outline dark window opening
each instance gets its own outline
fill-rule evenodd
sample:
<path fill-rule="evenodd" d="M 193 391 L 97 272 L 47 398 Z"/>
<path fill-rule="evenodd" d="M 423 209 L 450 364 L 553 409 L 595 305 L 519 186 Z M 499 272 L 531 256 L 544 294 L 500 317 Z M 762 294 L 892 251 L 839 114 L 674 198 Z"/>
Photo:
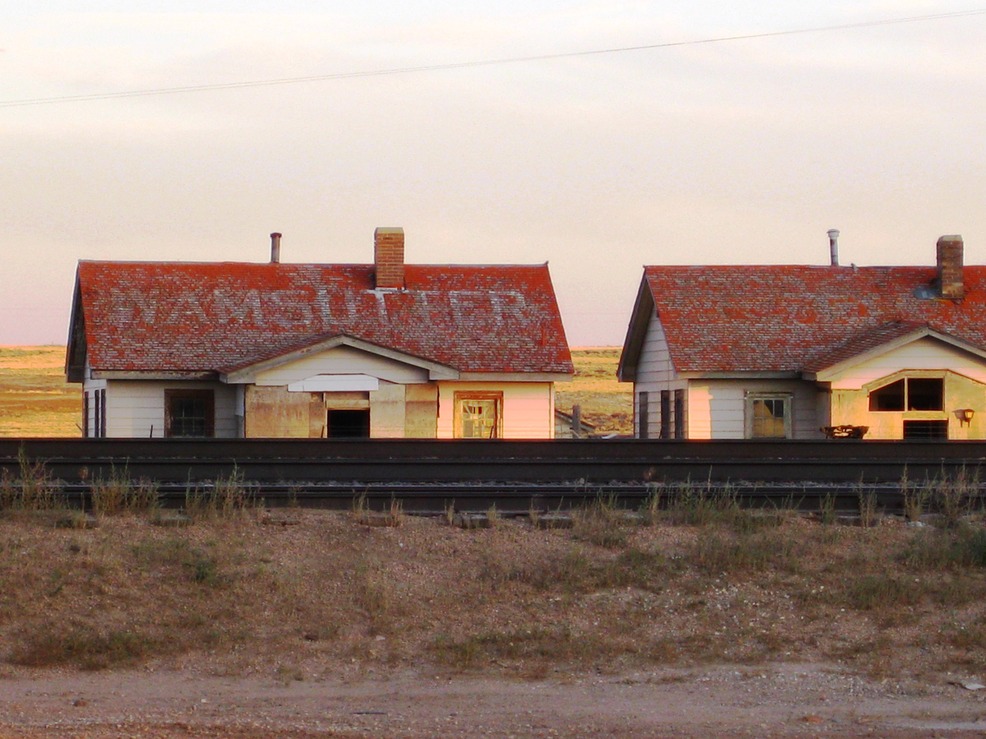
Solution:
<path fill-rule="evenodd" d="M 905 440 L 928 439 L 948 439 L 948 422 L 943 420 L 942 421 L 932 420 L 903 421 L 903 437 Z"/>
<path fill-rule="evenodd" d="M 649 392 L 640 392 L 638 398 L 638 438 L 643 439 L 649 438 L 649 409 L 648 405 L 649 399 Z"/>
<path fill-rule="evenodd" d="M 96 390 L 94 393 L 93 437 L 99 438 L 100 434 L 99 432 L 101 421 L 101 415 L 100 390 Z"/>
<path fill-rule="evenodd" d="M 214 394 L 212 390 L 165 390 L 165 437 L 212 437 L 214 433 Z"/>
<path fill-rule="evenodd" d="M 872 391 L 869 396 L 869 410 L 891 412 L 940 410 L 944 409 L 944 380 L 940 378 L 922 378 L 915 377 L 901 379 Z"/>
<path fill-rule="evenodd" d="M 943 378 L 908 378 L 908 410 L 943 410 Z"/>
<path fill-rule="evenodd" d="M 685 430 L 685 391 L 680 389 L 674 391 L 674 439 L 683 439 L 686 437 Z"/>
<path fill-rule="evenodd" d="M 98 389 L 92 392 L 92 400 L 90 404 L 89 392 L 84 395 L 84 436 L 96 438 L 101 438 L 106 436 L 106 389 Z M 89 424 L 90 410 L 91 406 L 92 419 L 91 434 Z"/>
<path fill-rule="evenodd" d="M 327 438 L 370 438 L 370 410 L 328 410 L 327 415 Z"/>
<path fill-rule="evenodd" d="M 905 406 L 905 380 L 901 379 L 871 392 L 869 396 L 869 411 L 903 411 Z"/>
<path fill-rule="evenodd" d="M 661 390 L 661 412 L 660 435 L 660 439 L 669 439 L 671 436 L 671 398 L 670 391 L 666 390 Z"/>

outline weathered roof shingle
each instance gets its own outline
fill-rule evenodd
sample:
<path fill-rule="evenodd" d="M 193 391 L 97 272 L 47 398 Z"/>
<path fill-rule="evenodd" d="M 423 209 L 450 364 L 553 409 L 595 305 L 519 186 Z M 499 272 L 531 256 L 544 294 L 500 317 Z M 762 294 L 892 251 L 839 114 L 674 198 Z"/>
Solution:
<path fill-rule="evenodd" d="M 89 366 L 98 371 L 223 372 L 268 359 L 334 336 L 344 335 L 466 372 L 495 373 L 573 373 L 572 362 L 547 265 L 523 266 L 459 266 L 405 265 L 405 290 L 375 290 L 373 265 L 105 262 L 81 261 L 78 268 L 77 297 L 84 319 Z"/>
<path fill-rule="evenodd" d="M 817 370 L 923 326 L 979 348 L 986 348 L 986 266 L 964 266 L 965 297 L 959 302 L 937 298 L 935 267 L 854 267 L 782 265 L 778 266 L 647 266 L 643 278 L 665 331 L 674 367 L 678 372 L 796 372 Z"/>

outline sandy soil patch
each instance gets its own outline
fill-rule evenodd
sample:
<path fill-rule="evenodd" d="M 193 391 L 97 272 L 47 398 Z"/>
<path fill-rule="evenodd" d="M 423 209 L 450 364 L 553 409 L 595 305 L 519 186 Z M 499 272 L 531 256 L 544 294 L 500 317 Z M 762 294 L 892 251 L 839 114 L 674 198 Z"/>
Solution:
<path fill-rule="evenodd" d="M 702 670 L 666 670 L 531 681 L 483 677 L 453 677 L 410 670 L 343 676 L 315 681 L 280 681 L 256 677 L 225 678 L 185 672 L 19 673 L 0 679 L 0 729 L 4 736 L 41 737 L 177 736 L 182 737 L 336 736 L 467 737 L 494 736 L 760 736 L 982 736 L 986 731 L 986 696 L 954 685 L 924 685 L 886 680 L 875 682 L 834 669 L 815 665 L 784 664 L 758 668 L 721 666 Z"/>

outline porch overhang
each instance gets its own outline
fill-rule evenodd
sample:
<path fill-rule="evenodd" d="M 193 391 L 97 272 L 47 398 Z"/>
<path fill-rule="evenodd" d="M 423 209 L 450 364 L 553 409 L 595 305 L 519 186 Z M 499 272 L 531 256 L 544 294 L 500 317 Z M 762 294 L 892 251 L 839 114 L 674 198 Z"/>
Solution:
<path fill-rule="evenodd" d="M 254 382 L 258 375 L 264 372 L 313 355 L 339 347 L 350 347 L 383 358 L 413 366 L 427 371 L 429 380 L 451 380 L 458 379 L 460 374 L 457 369 L 346 335 L 338 335 L 284 353 L 277 356 L 245 364 L 235 368 L 229 368 L 220 374 L 220 381 L 230 384 L 249 384 Z"/>

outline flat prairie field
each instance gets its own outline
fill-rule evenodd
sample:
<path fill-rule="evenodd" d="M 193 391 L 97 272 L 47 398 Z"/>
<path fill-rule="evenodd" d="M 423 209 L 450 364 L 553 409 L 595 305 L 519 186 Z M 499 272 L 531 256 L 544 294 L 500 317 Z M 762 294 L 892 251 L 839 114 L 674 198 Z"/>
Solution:
<path fill-rule="evenodd" d="M 632 383 L 621 383 L 617 381 L 616 372 L 621 351 L 621 347 L 584 347 L 571 349 L 576 372 L 572 382 L 556 383 L 556 408 L 567 413 L 571 412 L 574 404 L 581 405 L 583 419 L 595 425 L 593 435 L 604 435 L 611 434 L 632 435 Z"/>
<path fill-rule="evenodd" d="M 81 385 L 67 383 L 64 372 L 65 348 L 61 346 L 0 346 L 0 437 L 69 437 L 81 435 Z"/>
<path fill-rule="evenodd" d="M 60 346 L 0 346 L 0 437 L 71 437 L 81 435 L 81 385 L 67 383 L 64 374 L 65 348 Z M 576 373 L 573 381 L 556 384 L 556 407 L 569 414 L 576 403 L 581 406 L 583 419 L 593 424 L 595 434 L 629 434 L 632 430 L 632 385 L 616 382 L 616 372 L 620 351 L 618 347 L 592 347 L 572 350 Z"/>

